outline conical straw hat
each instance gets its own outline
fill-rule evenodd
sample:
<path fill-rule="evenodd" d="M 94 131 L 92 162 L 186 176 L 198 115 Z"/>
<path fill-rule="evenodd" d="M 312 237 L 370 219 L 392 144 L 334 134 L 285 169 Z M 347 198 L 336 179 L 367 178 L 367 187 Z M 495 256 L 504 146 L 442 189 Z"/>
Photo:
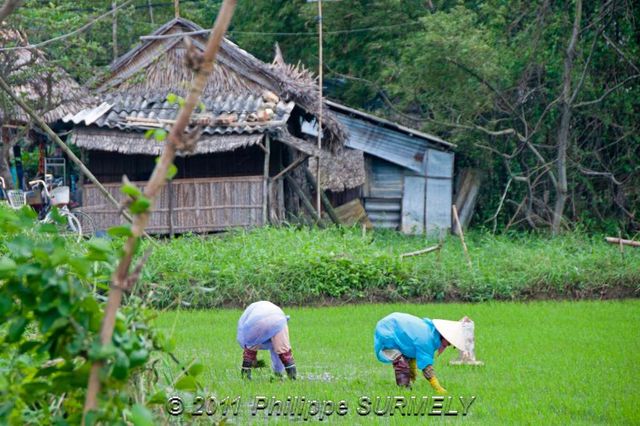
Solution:
<path fill-rule="evenodd" d="M 439 319 L 433 319 L 432 321 L 435 327 L 440 334 L 452 345 L 461 351 L 465 351 L 465 340 L 462 327 L 462 321 L 455 321 Z"/>

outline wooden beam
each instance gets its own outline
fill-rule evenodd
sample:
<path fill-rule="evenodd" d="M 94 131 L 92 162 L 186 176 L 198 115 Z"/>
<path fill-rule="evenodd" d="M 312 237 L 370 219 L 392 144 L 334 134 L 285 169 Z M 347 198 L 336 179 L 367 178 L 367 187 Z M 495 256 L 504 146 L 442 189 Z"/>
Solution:
<path fill-rule="evenodd" d="M 323 227 L 320 221 L 320 217 L 317 217 L 317 212 L 314 208 L 312 204 L 304 193 L 304 192 L 300 187 L 296 181 L 289 175 L 285 175 L 285 178 L 291 187 L 301 200 L 304 208 L 311 216 L 317 218 L 319 227 Z"/>
<path fill-rule="evenodd" d="M 628 245 L 634 247 L 640 247 L 640 241 L 636 241 L 619 238 L 611 237 L 606 237 L 606 241 L 609 243 L 613 244 Z"/>
<path fill-rule="evenodd" d="M 340 224 L 339 218 L 324 191 L 318 186 L 312 173 L 305 167 L 304 169 L 307 180 L 315 191 L 320 194 L 321 201 L 327 213 L 333 222 L 338 225 Z"/>
<path fill-rule="evenodd" d="M 297 167 L 305 161 L 308 157 L 309 156 L 303 155 L 273 177 L 272 180 L 274 182 Z"/>

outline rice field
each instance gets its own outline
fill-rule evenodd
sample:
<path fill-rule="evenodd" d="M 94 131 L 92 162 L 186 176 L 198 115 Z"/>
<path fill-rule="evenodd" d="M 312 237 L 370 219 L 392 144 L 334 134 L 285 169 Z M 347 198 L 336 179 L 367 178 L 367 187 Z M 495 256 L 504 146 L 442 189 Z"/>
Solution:
<path fill-rule="evenodd" d="M 266 361 L 268 367 L 255 370 L 251 383 L 240 379 L 241 350 L 235 340 L 235 329 L 241 310 L 174 311 L 160 313 L 156 323 L 176 339 L 176 356 L 186 363 L 196 359 L 206 366 L 200 378 L 207 390 L 201 392 L 205 402 L 183 401 L 183 413 L 179 416 L 165 415 L 172 421 L 187 423 L 194 420 L 191 413 L 204 404 L 200 421 L 219 420 L 226 405 L 228 422 L 235 424 L 274 422 L 291 423 L 310 421 L 346 424 L 414 424 L 428 422 L 487 424 L 638 424 L 640 420 L 640 373 L 640 300 L 617 301 L 545 302 L 518 303 L 494 302 L 475 304 L 406 304 L 354 305 L 314 308 L 283 308 L 291 317 L 289 324 L 291 340 L 299 377 L 296 381 L 274 379 L 270 371 L 269 352 L 261 351 L 258 356 Z M 392 367 L 378 362 L 373 353 L 373 329 L 379 319 L 395 310 L 423 317 L 453 319 L 469 316 L 476 322 L 476 356 L 486 365 L 477 367 L 448 365 L 458 354 L 450 347 L 437 359 L 434 366 L 441 383 L 450 394 L 442 400 L 438 400 L 425 379 L 420 376 L 410 391 L 396 388 Z M 175 365 L 165 364 L 168 377 L 179 373 Z M 439 411 L 457 415 L 428 416 Z"/>

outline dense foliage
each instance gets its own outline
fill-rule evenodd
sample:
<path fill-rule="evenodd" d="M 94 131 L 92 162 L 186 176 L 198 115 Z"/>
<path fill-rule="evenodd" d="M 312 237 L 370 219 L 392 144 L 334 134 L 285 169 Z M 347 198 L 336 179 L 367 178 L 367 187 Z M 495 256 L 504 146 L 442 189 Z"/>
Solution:
<path fill-rule="evenodd" d="M 481 224 L 496 213 L 500 224 L 530 228 L 583 228 L 634 233 L 639 227 L 637 213 L 640 202 L 640 139 L 637 118 L 640 108 L 640 39 L 637 25 L 640 9 L 633 1 L 564 2 L 556 0 L 516 1 L 494 0 L 384 0 L 344 0 L 324 3 L 324 70 L 328 95 L 349 104 L 439 135 L 458 144 L 457 167 L 476 167 L 486 171 L 476 223 Z M 284 0 L 240 2 L 229 35 L 243 47 L 264 60 L 272 60 L 274 42 L 279 42 L 287 62 L 301 62 L 317 70 L 317 3 Z M 121 55 L 142 36 L 174 16 L 173 2 L 136 0 L 118 12 L 115 43 L 111 18 L 100 20 L 87 31 L 42 49 L 84 83 L 112 61 L 114 44 Z M 26 30 L 33 43 L 61 34 L 109 10 L 111 1 L 64 0 L 54 1 L 28 0 L 9 23 Z M 181 15 L 206 27 L 211 25 L 221 3 L 217 0 L 181 0 Z"/>
<path fill-rule="evenodd" d="M 34 225 L 35 213 L 27 208 L 19 212 L 0 207 L 0 333 L 0 424 L 80 424 L 91 362 L 102 361 L 101 376 L 106 386 L 102 393 L 99 411 L 87 414 L 86 423 L 152 425 L 152 413 L 145 405 L 166 402 L 165 390 L 159 386 L 156 365 L 165 359 L 163 352 L 172 348 L 172 342 L 149 324 L 156 313 L 146 309 L 142 299 L 133 296 L 118 315 L 111 345 L 101 345 L 98 336 L 103 315 L 102 293 L 108 289 L 111 271 L 117 252 L 107 240 L 91 240 L 84 248 L 57 235 L 55 226 L 48 224 Z M 196 384 L 192 376 L 188 376 L 190 383 L 182 388 L 188 390 Z"/>
<path fill-rule="evenodd" d="M 638 295 L 640 291 L 640 250 L 629 249 L 621 256 L 618 247 L 605 243 L 602 237 L 589 237 L 580 233 L 572 233 L 558 238 L 530 235 L 495 236 L 487 233 L 473 233 L 467 237 L 473 267 L 468 267 L 459 240 L 451 237 L 445 241 L 441 252 L 400 259 L 400 254 L 415 251 L 437 243 L 437 241 L 426 242 L 422 237 L 406 237 L 393 232 L 374 232 L 362 237 L 359 229 L 338 229 L 316 230 L 289 228 L 265 228 L 230 233 L 220 237 L 207 238 L 195 236 L 166 241 L 155 249 L 142 276 L 139 290 L 143 295 L 153 291 L 153 303 L 160 307 L 177 307 L 208 308 L 222 306 L 242 306 L 256 300 L 265 299 L 286 304 L 306 304 L 378 301 L 452 301 L 515 300 L 545 298 L 606 298 Z"/>

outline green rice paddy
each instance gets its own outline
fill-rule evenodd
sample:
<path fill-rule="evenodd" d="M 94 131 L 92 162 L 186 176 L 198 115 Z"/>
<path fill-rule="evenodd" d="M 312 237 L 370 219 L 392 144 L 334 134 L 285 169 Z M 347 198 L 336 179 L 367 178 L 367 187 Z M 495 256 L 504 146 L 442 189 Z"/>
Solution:
<path fill-rule="evenodd" d="M 414 304 L 356 305 L 316 308 L 283 308 L 290 317 L 290 336 L 299 376 L 296 382 L 274 380 L 270 370 L 269 352 L 261 351 L 258 357 L 266 360 L 267 368 L 255 370 L 251 383 L 240 379 L 241 350 L 235 340 L 236 325 L 242 310 L 173 311 L 159 314 L 157 324 L 176 339 L 176 356 L 186 363 L 196 359 L 206 366 L 200 380 L 207 388 L 201 395 L 214 398 L 218 404 L 215 415 L 208 417 L 204 406 L 201 421 L 219 420 L 222 409 L 219 403 L 226 397 L 237 402 L 227 410 L 227 420 L 234 424 L 274 422 L 285 423 L 314 422 L 350 424 L 414 424 L 428 422 L 461 422 L 477 424 L 638 424 L 640 420 L 640 300 L 607 301 L 457 304 Z M 400 390 L 395 384 L 392 367 L 378 362 L 373 353 L 373 329 L 379 319 L 395 310 L 423 317 L 453 319 L 469 316 L 476 322 L 476 356 L 486 365 L 477 367 L 448 365 L 458 355 L 454 349 L 447 349 L 433 365 L 441 383 L 450 393 L 443 401 L 436 400 L 428 382 L 420 375 L 411 390 Z M 189 414 L 201 406 L 185 398 L 183 415 L 166 418 L 187 423 L 195 419 Z M 458 411 L 456 416 L 428 416 L 441 403 L 445 412 Z M 284 410 L 280 416 L 277 406 L 268 414 L 274 400 L 283 400 Z M 176 376 L 180 370 L 174 365 L 167 364 L 166 374 Z M 370 398 L 369 412 L 365 415 L 367 403 L 359 404 L 364 396 Z M 464 416 L 460 396 L 466 405 L 475 397 Z M 311 416 L 314 410 L 312 400 L 318 401 L 319 414 Z M 412 404 L 414 396 L 412 411 L 402 403 Z"/>

